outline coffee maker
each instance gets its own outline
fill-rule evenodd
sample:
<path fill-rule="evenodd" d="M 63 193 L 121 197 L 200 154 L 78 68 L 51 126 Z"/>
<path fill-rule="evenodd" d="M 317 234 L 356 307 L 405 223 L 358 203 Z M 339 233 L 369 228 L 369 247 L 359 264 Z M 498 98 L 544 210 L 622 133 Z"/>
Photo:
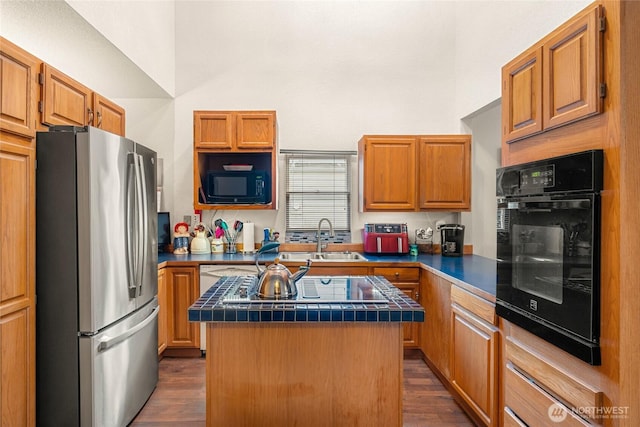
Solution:
<path fill-rule="evenodd" d="M 441 240 L 441 252 L 442 256 L 460 256 L 463 254 L 464 240 L 464 232 L 465 226 L 460 224 L 445 224 L 440 226 Z"/>

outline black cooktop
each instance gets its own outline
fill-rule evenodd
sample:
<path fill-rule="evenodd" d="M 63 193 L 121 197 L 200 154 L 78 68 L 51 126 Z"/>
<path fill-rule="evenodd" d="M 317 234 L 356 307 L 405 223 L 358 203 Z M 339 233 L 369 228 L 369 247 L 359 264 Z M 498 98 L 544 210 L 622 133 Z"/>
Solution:
<path fill-rule="evenodd" d="M 237 277 L 237 283 L 232 285 L 226 295 L 222 297 L 223 303 L 257 303 L 278 301 L 283 302 L 310 303 L 370 303 L 387 302 L 388 298 L 378 288 L 368 276 L 310 276 L 299 279 L 297 283 L 297 296 L 286 299 L 260 298 L 257 294 L 257 277 Z"/>

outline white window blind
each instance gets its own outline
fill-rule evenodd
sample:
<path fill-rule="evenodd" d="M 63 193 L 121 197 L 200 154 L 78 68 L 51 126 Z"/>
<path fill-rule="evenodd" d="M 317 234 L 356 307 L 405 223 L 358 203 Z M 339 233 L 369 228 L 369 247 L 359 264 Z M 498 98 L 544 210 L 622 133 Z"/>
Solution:
<path fill-rule="evenodd" d="M 350 167 L 348 154 L 315 154 L 290 154 L 286 155 L 287 172 L 286 195 L 286 225 L 287 231 L 301 231 L 316 230 L 320 219 L 327 218 L 331 221 L 335 230 L 350 231 Z"/>

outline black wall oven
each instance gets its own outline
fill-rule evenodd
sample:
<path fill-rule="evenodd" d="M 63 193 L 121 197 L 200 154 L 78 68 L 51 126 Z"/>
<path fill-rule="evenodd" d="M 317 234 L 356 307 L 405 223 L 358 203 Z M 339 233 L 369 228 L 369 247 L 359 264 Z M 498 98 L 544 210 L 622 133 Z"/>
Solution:
<path fill-rule="evenodd" d="M 600 149 L 497 169 L 496 188 L 498 200 L 497 233 L 497 298 L 496 311 L 499 316 L 529 331 L 592 365 L 600 365 L 599 335 L 600 331 L 600 194 L 603 184 L 603 153 Z"/>

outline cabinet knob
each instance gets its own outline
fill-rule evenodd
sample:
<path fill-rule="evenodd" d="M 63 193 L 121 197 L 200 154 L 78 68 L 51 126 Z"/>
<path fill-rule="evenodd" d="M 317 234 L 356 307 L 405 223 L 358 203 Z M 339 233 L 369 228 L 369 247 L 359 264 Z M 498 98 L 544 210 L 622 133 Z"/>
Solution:
<path fill-rule="evenodd" d="M 400 273 L 399 272 L 395 272 L 395 276 L 398 277 L 399 277 Z"/>
<path fill-rule="evenodd" d="M 96 126 L 97 127 L 101 127 L 102 120 L 102 116 L 100 111 L 99 111 L 97 112 L 96 113 L 96 114 L 98 118 L 98 122 Z"/>
<path fill-rule="evenodd" d="M 93 125 L 94 114 L 91 108 L 87 108 L 88 120 L 88 125 Z"/>

